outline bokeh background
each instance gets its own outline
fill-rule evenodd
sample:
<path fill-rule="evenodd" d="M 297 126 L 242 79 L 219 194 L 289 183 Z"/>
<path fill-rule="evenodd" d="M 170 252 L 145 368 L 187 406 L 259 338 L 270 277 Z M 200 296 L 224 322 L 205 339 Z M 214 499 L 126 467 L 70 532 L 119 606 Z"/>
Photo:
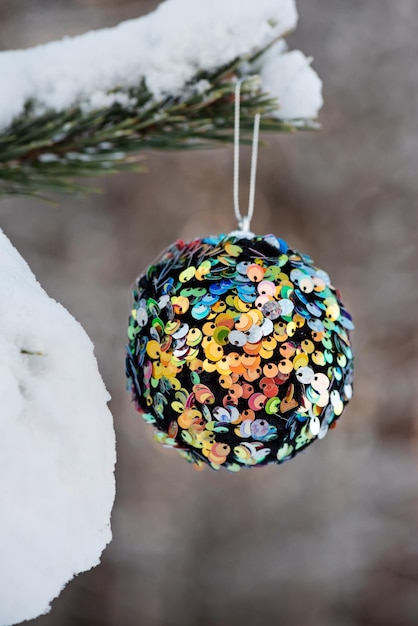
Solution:
<path fill-rule="evenodd" d="M 47 292 L 65 305 L 84 326 L 95 343 L 99 365 L 112 398 L 118 452 L 116 501 L 113 516 L 113 539 L 99 567 L 74 579 L 54 603 L 50 614 L 29 623 L 35 626 L 253 626 L 268 624 L 292 626 L 416 626 L 418 622 L 418 349 L 418 249 L 418 8 L 416 0 L 299 0 L 300 26 L 289 42 L 315 58 L 315 67 L 324 81 L 325 106 L 321 114 L 322 132 L 287 136 L 270 136 L 260 155 L 254 230 L 275 233 L 309 254 L 330 272 L 356 322 L 354 337 L 357 363 L 354 398 L 334 432 L 288 464 L 239 473 L 195 471 L 175 453 L 154 444 L 151 430 L 136 414 L 125 391 L 124 355 L 130 286 L 136 275 L 172 240 L 233 230 L 231 147 L 196 153 L 147 154 L 149 174 L 128 174 L 93 182 L 103 187 L 103 194 L 59 199 L 56 206 L 21 198 L 0 201 L 0 225 L 27 260 Z M 0 49 L 26 47 L 66 35 L 115 24 L 155 8 L 156 0 L 0 0 Z M 242 198 L 248 191 L 249 150 L 243 150 Z"/>

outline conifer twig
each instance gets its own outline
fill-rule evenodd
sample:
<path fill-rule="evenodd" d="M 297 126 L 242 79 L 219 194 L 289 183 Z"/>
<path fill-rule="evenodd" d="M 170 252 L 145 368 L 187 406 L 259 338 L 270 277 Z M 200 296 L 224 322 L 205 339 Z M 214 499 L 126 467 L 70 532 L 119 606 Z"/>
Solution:
<path fill-rule="evenodd" d="M 74 178 L 107 174 L 127 170 L 144 171 L 142 151 L 149 149 L 169 150 L 206 148 L 212 145 L 231 142 L 233 138 L 234 97 L 236 78 L 243 78 L 241 112 L 242 142 L 248 143 L 256 111 L 262 114 L 261 130 L 271 132 L 285 132 L 315 127 L 312 123 L 283 121 L 272 115 L 280 108 L 278 101 L 262 91 L 260 82 L 255 74 L 246 75 L 243 69 L 252 67 L 243 59 L 237 59 L 231 64 L 212 73 L 198 73 L 181 97 L 168 97 L 159 102 L 155 101 L 143 82 L 135 89 L 121 87 L 116 91 L 129 96 L 129 101 L 136 104 L 125 107 L 116 102 L 109 107 L 88 111 L 75 107 L 62 112 L 52 111 L 37 115 L 31 102 L 27 103 L 24 113 L 0 134 L 0 196 L 18 194 L 37 196 L 60 192 L 73 193 L 87 188 L 73 182 Z"/>

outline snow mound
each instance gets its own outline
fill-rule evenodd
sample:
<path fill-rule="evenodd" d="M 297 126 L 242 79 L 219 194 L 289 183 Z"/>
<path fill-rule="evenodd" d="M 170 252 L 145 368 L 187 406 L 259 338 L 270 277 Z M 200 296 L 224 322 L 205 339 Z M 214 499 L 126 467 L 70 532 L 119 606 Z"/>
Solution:
<path fill-rule="evenodd" d="M 200 70 L 212 71 L 242 57 L 253 54 L 295 28 L 298 18 L 294 0 L 165 0 L 156 10 L 141 18 L 124 22 L 115 27 L 92 32 L 26 50 L 0 52 L 1 97 L 0 102 L 0 127 L 6 127 L 24 111 L 25 102 L 34 101 L 38 115 L 50 109 L 62 111 L 76 104 L 86 110 L 109 106 L 116 101 L 129 106 L 129 97 L 125 94 L 108 92 L 122 85 L 127 88 L 139 85 L 142 79 L 156 99 L 169 95 L 179 95 Z M 309 80 L 302 83 L 299 75 L 297 91 L 293 89 L 290 101 L 287 95 L 292 60 L 283 66 L 283 57 L 289 56 L 282 47 L 275 48 L 277 55 L 269 57 L 269 68 L 264 74 L 265 90 L 278 97 L 287 119 L 300 117 L 300 98 L 304 103 L 302 109 L 308 119 L 317 116 L 322 82 Z M 302 75 L 315 74 L 311 68 Z M 311 108 L 305 102 L 315 102 Z M 283 70 L 285 80 L 279 79 Z M 315 98 L 309 95 L 313 89 Z"/>
<path fill-rule="evenodd" d="M 114 483 L 115 443 L 112 417 L 107 405 L 109 397 L 98 370 L 92 343 L 81 326 L 63 307 L 48 296 L 36 280 L 27 264 L 0 229 L 0 490 L 2 501 L 0 520 L 1 553 L 0 564 L 0 624 L 4 626 L 33 618 L 48 611 L 50 603 L 74 575 L 98 565 L 103 549 L 111 540 L 110 517 L 115 491 Z"/>

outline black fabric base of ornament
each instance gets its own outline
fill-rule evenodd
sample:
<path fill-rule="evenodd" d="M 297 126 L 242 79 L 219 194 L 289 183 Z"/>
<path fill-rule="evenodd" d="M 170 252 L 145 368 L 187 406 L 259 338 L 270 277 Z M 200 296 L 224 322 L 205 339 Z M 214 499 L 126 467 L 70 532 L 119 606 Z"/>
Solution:
<path fill-rule="evenodd" d="M 223 466 L 230 470 L 282 462 L 293 457 L 316 439 L 324 437 L 341 414 L 352 393 L 353 360 L 349 338 L 352 322 L 327 274 L 315 267 L 309 257 L 289 249 L 285 242 L 271 235 L 250 238 L 222 235 L 188 243 L 177 242 L 137 280 L 129 329 L 126 371 L 136 408 L 160 431 L 156 436 L 162 443 L 175 448 L 198 466 L 206 463 L 215 469 Z"/>

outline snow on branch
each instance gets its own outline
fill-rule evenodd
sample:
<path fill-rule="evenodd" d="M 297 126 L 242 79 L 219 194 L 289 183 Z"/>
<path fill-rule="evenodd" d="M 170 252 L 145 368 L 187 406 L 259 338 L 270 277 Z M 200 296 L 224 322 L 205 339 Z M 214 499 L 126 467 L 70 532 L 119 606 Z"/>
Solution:
<path fill-rule="evenodd" d="M 50 298 L 41 287 L 24 260 L 0 229 L 0 288 L 2 297 L 0 311 L 0 491 L 2 499 L 2 512 L 0 518 L 1 553 L 0 566 L 0 625 L 5 626 L 36 617 L 48 611 L 50 603 L 60 592 L 64 585 L 76 575 L 98 564 L 102 551 L 111 538 L 110 517 L 115 491 L 114 481 L 115 445 L 112 417 L 107 406 L 109 397 L 99 373 L 91 342 L 78 322 L 59 304 Z"/>
<path fill-rule="evenodd" d="M 294 0 L 210 0 L 166 0 L 153 12 L 143 17 L 122 23 L 117 26 L 25 50 L 0 52 L 0 72 L 2 87 L 0 103 L 0 193 L 39 192 L 49 180 L 53 191 L 70 189 L 63 176 L 104 173 L 114 168 L 133 167 L 131 153 L 146 148 L 180 148 L 231 140 L 234 83 L 237 77 L 246 79 L 242 92 L 244 101 L 242 109 L 244 138 L 256 110 L 263 115 L 262 129 L 285 131 L 311 126 L 322 103 L 320 80 L 310 65 L 310 61 L 299 51 L 287 52 L 283 37 L 297 25 L 297 13 Z"/>
<path fill-rule="evenodd" d="M 180 95 L 188 83 L 201 69 L 210 72 L 229 63 L 233 60 L 256 52 L 294 28 L 298 19 L 293 0 L 258 0 L 254 3 L 235 0 L 167 0 L 153 12 L 141 18 L 124 22 L 115 27 L 94 32 L 25 50 L 0 53 L 0 71 L 3 94 L 0 104 L 0 125 L 4 127 L 20 114 L 29 100 L 36 102 L 36 111 L 40 113 L 50 109 L 61 111 L 77 104 L 87 109 L 108 106 L 119 100 L 119 94 L 109 93 L 121 84 L 126 88 L 137 86 L 143 78 L 146 86 L 156 100 L 168 95 Z M 130 105 L 127 98 L 122 104 Z"/>

